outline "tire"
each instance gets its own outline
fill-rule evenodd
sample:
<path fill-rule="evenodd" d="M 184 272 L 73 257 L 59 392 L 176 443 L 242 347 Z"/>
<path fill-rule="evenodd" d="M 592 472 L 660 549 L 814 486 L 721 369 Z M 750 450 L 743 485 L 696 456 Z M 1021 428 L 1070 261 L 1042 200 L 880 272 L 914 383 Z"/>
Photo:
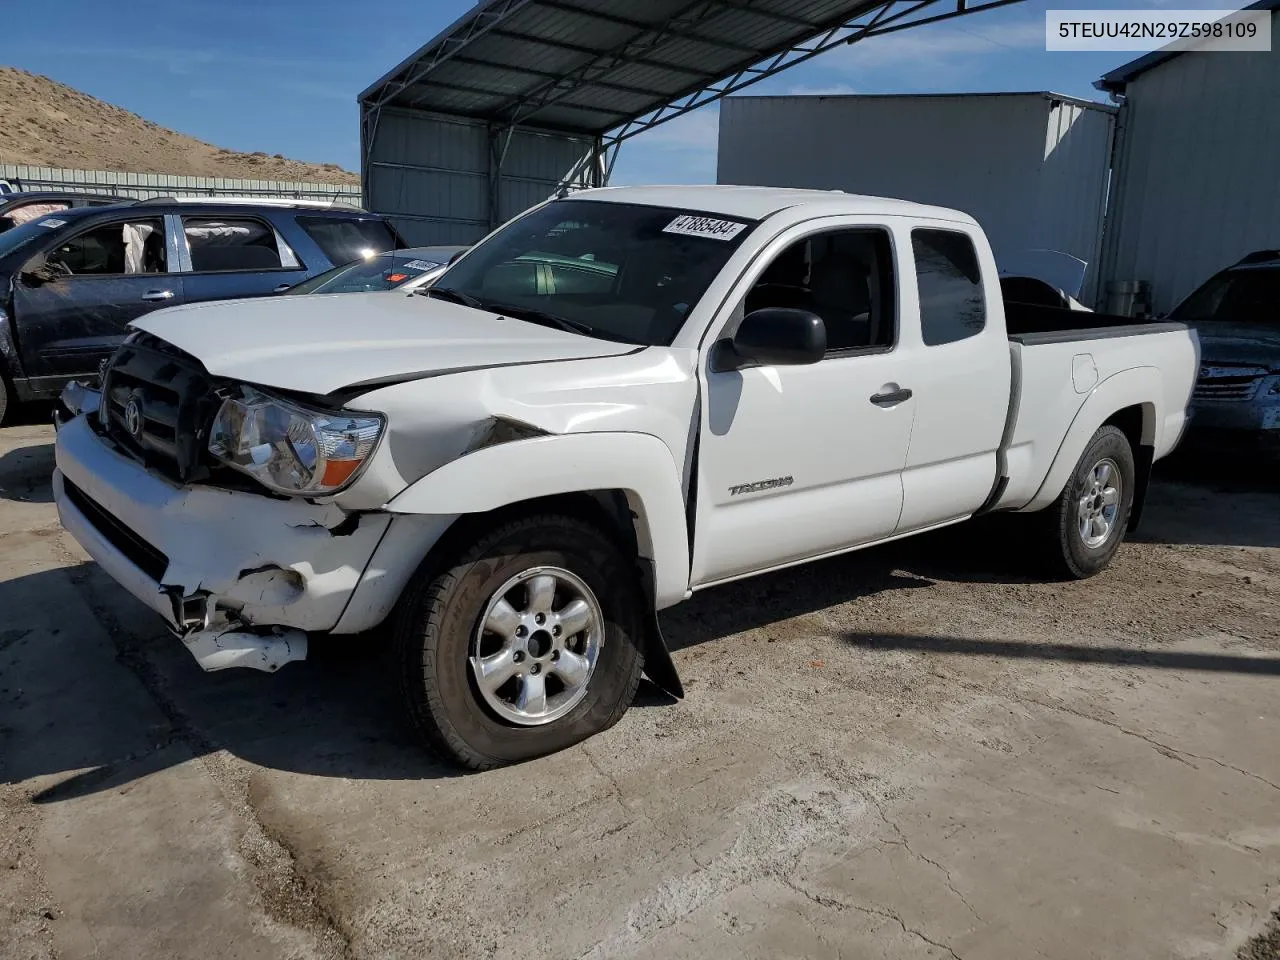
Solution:
<path fill-rule="evenodd" d="M 1044 528 L 1040 536 L 1045 556 L 1053 572 L 1071 579 L 1087 579 L 1107 567 L 1124 538 L 1134 498 L 1136 473 L 1133 452 L 1127 437 L 1116 426 L 1104 425 L 1092 437 L 1057 501 L 1042 513 Z M 1114 503 L 1108 503 L 1107 491 L 1114 491 Z"/>
<path fill-rule="evenodd" d="M 541 514 L 502 522 L 482 532 L 444 568 L 424 564 L 403 591 L 391 638 L 401 700 L 411 726 L 425 744 L 442 757 L 479 771 L 554 753 L 609 728 L 621 718 L 634 698 L 643 666 L 641 596 L 633 565 L 610 537 L 590 523 L 569 515 Z M 478 659 L 493 667 L 492 679 L 483 689 L 478 676 Z M 547 577 L 556 582 L 548 602 Z M 579 633 L 567 633 L 581 622 L 587 624 Z M 537 699 L 538 675 L 544 699 Z"/>

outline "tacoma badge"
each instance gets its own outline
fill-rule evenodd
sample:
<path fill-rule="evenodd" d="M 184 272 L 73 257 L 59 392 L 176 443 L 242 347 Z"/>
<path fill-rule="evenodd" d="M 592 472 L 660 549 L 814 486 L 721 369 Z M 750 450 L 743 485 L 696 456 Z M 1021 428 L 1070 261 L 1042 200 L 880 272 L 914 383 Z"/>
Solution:
<path fill-rule="evenodd" d="M 752 483 L 730 486 L 729 491 L 731 496 L 790 486 L 794 482 L 792 476 L 781 477 L 758 481 Z"/>

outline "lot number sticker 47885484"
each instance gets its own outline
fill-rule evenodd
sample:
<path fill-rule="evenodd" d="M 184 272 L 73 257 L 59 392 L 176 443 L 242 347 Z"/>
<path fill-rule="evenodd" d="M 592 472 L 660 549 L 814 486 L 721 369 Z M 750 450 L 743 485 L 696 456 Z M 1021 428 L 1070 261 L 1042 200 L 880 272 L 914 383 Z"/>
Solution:
<path fill-rule="evenodd" d="M 662 230 L 669 233 L 725 240 L 731 239 L 744 229 L 746 224 L 702 216 L 688 215 L 678 216 Z"/>

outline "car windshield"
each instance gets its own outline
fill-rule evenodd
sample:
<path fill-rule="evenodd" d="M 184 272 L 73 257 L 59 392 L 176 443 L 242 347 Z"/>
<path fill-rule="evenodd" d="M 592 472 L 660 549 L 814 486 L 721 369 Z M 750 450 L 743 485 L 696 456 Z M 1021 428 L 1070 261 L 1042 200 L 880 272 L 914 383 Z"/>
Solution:
<path fill-rule="evenodd" d="M 1274 267 L 1256 268 L 1251 267 L 1225 271 L 1215 276 L 1189 297 L 1172 312 L 1170 319 L 1187 323 L 1209 322 L 1280 328 L 1280 270 Z"/>
<path fill-rule="evenodd" d="M 606 339 L 649 345 L 669 345 L 689 313 L 755 222 L 672 208 L 569 199 L 547 203 L 504 228 L 455 264 L 426 293 L 530 321 Z"/>
<path fill-rule="evenodd" d="M 410 256 L 403 251 L 359 260 L 334 268 L 300 283 L 289 289 L 287 294 L 370 292 L 391 290 L 438 267 L 441 263 L 427 258 Z"/>
<path fill-rule="evenodd" d="M 0 259 L 3 259 L 49 235 L 51 231 L 63 225 L 65 221 L 58 217 L 42 217 L 42 218 L 19 225 L 0 233 Z"/>

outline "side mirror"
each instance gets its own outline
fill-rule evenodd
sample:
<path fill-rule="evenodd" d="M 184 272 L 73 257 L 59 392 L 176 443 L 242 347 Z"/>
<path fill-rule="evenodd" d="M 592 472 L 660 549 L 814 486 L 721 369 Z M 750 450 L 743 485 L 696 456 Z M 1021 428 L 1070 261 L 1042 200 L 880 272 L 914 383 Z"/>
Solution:
<path fill-rule="evenodd" d="M 752 312 L 744 318 L 732 340 L 722 342 L 726 348 L 718 366 L 724 369 L 731 369 L 750 364 L 769 365 L 800 365 L 816 363 L 824 357 L 827 346 L 827 336 L 824 322 L 819 316 L 806 310 L 787 308 L 764 308 Z"/>

